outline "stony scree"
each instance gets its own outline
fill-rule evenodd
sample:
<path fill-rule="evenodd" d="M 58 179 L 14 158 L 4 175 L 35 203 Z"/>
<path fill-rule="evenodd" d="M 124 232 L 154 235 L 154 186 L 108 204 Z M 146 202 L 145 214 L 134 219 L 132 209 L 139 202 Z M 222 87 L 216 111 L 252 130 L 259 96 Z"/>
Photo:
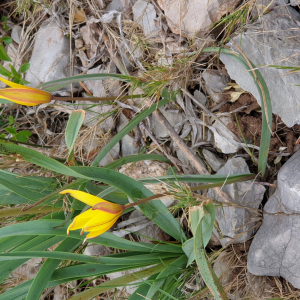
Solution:
<path fill-rule="evenodd" d="M 214 233 L 218 236 L 223 247 L 229 243 L 235 243 L 233 244 L 244 242 L 254 234 L 256 222 L 256 215 L 253 209 L 257 209 L 261 203 L 265 192 L 265 187 L 252 183 L 254 182 L 240 182 L 233 184 L 225 185 L 223 189 L 233 200 L 235 204 L 244 207 L 240 207 L 231 205 L 224 205 L 216 208 L 216 219 L 223 236 L 222 238 L 215 230 Z M 219 175 L 227 175 L 251 173 L 244 159 L 240 157 L 229 159 L 227 162 L 217 173 Z M 211 188 L 208 192 L 208 197 L 218 201 L 222 201 Z"/>
<path fill-rule="evenodd" d="M 298 250 L 300 246 L 299 234 L 300 220 L 300 151 L 297 151 L 284 165 L 279 172 L 277 180 L 277 190 L 269 199 L 264 208 L 263 223 L 259 230 L 256 234 L 252 243 L 249 251 L 247 267 L 252 274 L 260 276 L 280 276 L 284 278 L 296 288 L 300 288 L 300 253 Z"/>
<path fill-rule="evenodd" d="M 243 33 L 242 37 L 239 35 L 233 38 L 233 41 L 240 46 L 243 52 L 259 69 L 269 89 L 272 105 L 273 113 L 279 115 L 284 123 L 290 127 L 296 124 L 300 124 L 300 110 L 299 87 L 294 85 L 299 84 L 300 78 L 299 73 L 295 72 L 286 75 L 290 70 L 266 66 L 270 65 L 287 66 L 299 66 L 300 60 L 298 53 L 300 45 L 299 33 L 300 15 L 295 9 L 285 6 L 283 2 L 266 14 L 259 17 L 259 20 L 247 31 Z M 230 77 L 236 81 L 241 88 L 253 94 L 256 99 L 261 104 L 259 93 L 254 81 L 243 66 L 225 54 L 221 54 L 220 59 L 225 65 Z M 235 51 L 239 52 L 231 42 L 226 45 L 230 47 Z"/>
<path fill-rule="evenodd" d="M 30 68 L 26 74 L 25 79 L 30 82 L 30 86 L 35 87 L 42 83 L 70 76 L 70 43 L 68 38 L 64 35 L 63 30 L 59 27 L 55 21 L 50 19 L 45 21 L 39 29 L 35 38 L 35 42 L 32 54 L 29 62 L 30 64 Z M 77 73 L 75 68 L 74 76 Z"/>
<path fill-rule="evenodd" d="M 184 35 L 191 39 L 197 36 L 204 36 L 210 29 L 209 27 L 214 23 L 220 20 L 222 16 L 234 10 L 239 1 L 237 0 L 187 0 L 189 1 L 181 0 L 177 1 L 167 0 L 158 0 L 159 7 L 164 11 L 170 30 L 176 34 Z"/>
<path fill-rule="evenodd" d="M 146 37 L 153 37 L 157 35 L 159 31 L 159 27 L 156 24 L 155 20 L 157 16 L 156 17 L 156 12 L 154 6 L 150 3 L 146 1 L 142 0 L 138 0 L 134 5 L 132 8 L 134 17 L 134 21 L 137 21 L 140 25 L 141 26 Z"/>

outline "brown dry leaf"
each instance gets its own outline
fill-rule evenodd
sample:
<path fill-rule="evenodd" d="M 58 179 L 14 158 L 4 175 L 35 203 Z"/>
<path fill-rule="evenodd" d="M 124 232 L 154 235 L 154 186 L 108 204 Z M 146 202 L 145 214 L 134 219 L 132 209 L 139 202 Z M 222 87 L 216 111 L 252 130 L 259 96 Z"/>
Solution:
<path fill-rule="evenodd" d="M 75 15 L 74 13 L 74 18 L 77 23 L 78 23 L 86 22 L 86 19 L 85 14 L 83 9 L 81 8 L 82 9 L 77 9 Z"/>

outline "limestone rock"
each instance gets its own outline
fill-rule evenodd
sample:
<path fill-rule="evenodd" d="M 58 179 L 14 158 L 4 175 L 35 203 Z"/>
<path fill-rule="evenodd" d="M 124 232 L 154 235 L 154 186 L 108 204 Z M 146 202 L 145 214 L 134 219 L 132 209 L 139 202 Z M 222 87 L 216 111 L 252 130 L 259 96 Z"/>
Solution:
<path fill-rule="evenodd" d="M 278 114 L 286 125 L 290 127 L 296 124 L 300 124 L 300 110 L 299 87 L 294 85 L 299 84 L 300 76 L 298 72 L 287 74 L 290 70 L 271 67 L 264 67 L 269 65 L 284 66 L 298 66 L 300 63 L 300 58 L 298 54 L 300 45 L 300 16 L 298 12 L 289 6 L 279 5 L 268 13 L 259 17 L 257 22 L 243 35 L 240 43 L 240 34 L 232 39 L 239 45 L 244 53 L 259 69 L 269 89 L 272 105 L 273 113 Z M 244 67 L 234 60 L 223 54 L 219 57 L 225 65 L 230 77 L 236 81 L 240 87 L 254 95 L 261 106 L 261 100 L 257 88 L 253 80 Z M 231 42 L 227 45 L 238 52 Z"/>
<path fill-rule="evenodd" d="M 35 43 L 30 61 L 30 68 L 27 72 L 25 78 L 27 81 L 31 82 L 30 86 L 35 87 L 42 83 L 70 76 L 70 71 L 69 67 L 70 63 L 70 43 L 68 38 L 64 36 L 63 31 L 54 20 L 47 20 L 42 25 L 36 35 L 35 39 Z"/>
<path fill-rule="evenodd" d="M 168 109 L 167 110 L 165 106 L 161 108 L 160 109 L 161 113 L 162 113 L 173 127 L 174 127 L 179 123 L 183 121 L 183 117 L 181 113 L 178 112 L 180 111 Z M 160 138 L 167 138 L 169 135 L 167 131 L 164 126 L 162 126 L 156 118 L 157 117 L 153 116 L 151 117 L 152 121 L 152 127 L 151 129 L 155 137 L 159 139 Z"/>
<path fill-rule="evenodd" d="M 203 154 L 207 162 L 213 170 L 214 171 L 216 172 L 220 170 L 219 169 L 223 167 L 225 163 L 225 161 L 221 159 L 213 153 L 210 151 L 206 149 L 203 149 Z"/>
<path fill-rule="evenodd" d="M 173 33 L 185 35 L 190 38 L 197 36 L 195 35 L 201 36 L 205 35 L 209 30 L 209 26 L 218 21 L 221 17 L 229 12 L 233 11 L 236 6 L 239 2 L 238 0 L 187 0 L 189 1 L 181 0 L 177 1 L 171 0 L 158 0 L 159 5 L 164 12 L 168 23 L 168 25 Z"/>
<path fill-rule="evenodd" d="M 101 102 L 81 101 L 79 103 L 84 105 L 78 105 L 76 109 L 85 109 L 86 113 L 86 117 L 84 121 L 84 125 L 93 126 L 97 124 L 101 119 L 105 119 L 98 125 L 105 133 L 114 129 L 115 125 L 115 122 L 112 116 L 106 117 L 112 109 L 112 105 L 103 105 Z M 83 81 L 88 90 L 92 93 L 94 97 L 100 97 L 117 96 L 118 91 L 120 86 L 118 82 L 114 81 L 106 80 L 99 80 L 95 81 Z M 112 66 L 109 71 L 106 67 L 99 66 L 88 71 L 87 74 L 109 73 L 116 73 L 116 67 Z"/>
<path fill-rule="evenodd" d="M 232 137 L 228 132 L 227 130 L 226 130 L 216 122 L 215 122 L 212 127 L 217 130 L 212 131 L 214 132 L 215 147 L 221 150 L 221 152 L 227 154 L 236 152 L 243 147 L 235 143 Z M 229 117 L 224 116 L 219 118 L 222 122 L 226 125 L 232 122 L 231 118 Z"/>
<path fill-rule="evenodd" d="M 155 37 L 158 33 L 160 29 L 159 28 L 156 24 L 155 21 L 156 17 L 156 12 L 154 6 L 149 2 L 142 0 L 138 0 L 134 5 L 132 8 L 133 11 L 134 21 L 137 21 L 140 25 L 141 26 L 146 37 Z"/>
<path fill-rule="evenodd" d="M 223 236 L 223 238 L 215 231 L 214 233 L 218 236 L 223 247 L 229 242 L 236 243 L 244 242 L 254 234 L 255 230 L 255 214 L 252 209 L 258 209 L 264 196 L 265 188 L 252 182 L 239 182 L 234 184 L 225 185 L 223 189 L 233 200 L 237 204 L 244 207 L 241 207 L 230 205 L 224 205 L 216 208 L 216 218 Z M 244 159 L 240 157 L 229 159 L 227 162 L 217 173 L 219 175 L 227 175 L 251 173 Z M 214 190 L 210 189 L 208 192 L 208 197 L 219 201 L 223 200 L 215 194 Z M 244 208 L 247 207 L 250 209 Z"/>
<path fill-rule="evenodd" d="M 249 251 L 247 267 L 250 272 L 255 275 L 280 276 L 284 278 L 288 281 L 296 288 L 300 288 L 300 254 L 299 250 L 300 244 L 299 236 L 300 220 L 300 152 L 298 150 L 283 166 L 278 175 L 277 191 L 269 199 L 264 208 L 264 213 L 263 224 L 255 236 Z"/>

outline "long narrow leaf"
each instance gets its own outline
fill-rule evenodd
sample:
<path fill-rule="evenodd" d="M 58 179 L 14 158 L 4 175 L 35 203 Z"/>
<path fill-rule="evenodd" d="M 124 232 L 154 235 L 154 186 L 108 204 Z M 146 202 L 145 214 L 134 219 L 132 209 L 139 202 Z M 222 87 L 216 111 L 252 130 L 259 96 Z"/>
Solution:
<path fill-rule="evenodd" d="M 82 125 L 85 118 L 85 114 L 86 114 L 84 110 L 75 110 L 71 112 L 66 128 L 65 133 L 65 138 L 66 144 L 69 150 L 69 153 L 71 153 L 75 144 L 79 131 Z"/>
<path fill-rule="evenodd" d="M 243 65 L 253 79 L 261 98 L 262 118 L 263 122 L 262 129 L 260 146 L 258 166 L 258 171 L 262 173 L 262 177 L 264 176 L 267 165 L 268 154 L 270 145 L 271 134 L 270 129 L 272 125 L 272 108 L 270 96 L 268 88 L 265 82 L 263 77 L 256 66 L 248 59 L 251 65 L 250 67 L 241 54 L 239 54 L 229 49 L 216 47 L 203 48 L 201 52 L 213 52 L 225 54 L 235 60 L 242 65 Z M 256 79 L 251 71 L 254 71 L 257 78 Z M 268 124 L 267 120 L 269 120 L 269 124 Z M 266 112 L 265 105 L 267 109 Z"/>
<path fill-rule="evenodd" d="M 54 235 L 59 236 L 68 237 L 66 229 L 68 227 L 56 228 L 57 226 L 61 225 L 62 220 L 37 220 L 24 223 L 19 223 L 11 225 L 6 227 L 0 228 L 0 238 L 15 236 L 16 232 L 20 235 L 46 235 Z M 180 245 L 172 244 L 157 244 L 157 245 L 145 243 L 138 243 L 127 240 L 106 232 L 99 237 L 93 239 L 93 243 L 103 245 L 109 247 L 126 250 L 138 251 L 147 252 L 170 252 L 181 253 L 183 252 Z M 80 235 L 77 231 L 71 231 L 69 236 L 76 239 L 80 240 L 83 242 L 87 234 Z"/>
<path fill-rule="evenodd" d="M 58 259 L 47 259 L 42 266 L 38 273 L 34 278 L 26 297 L 26 300 L 39 300 L 42 293 L 49 280 L 50 279 L 52 274 L 59 265 L 62 262 Z M 68 251 L 70 252 L 74 250 L 81 244 L 78 240 L 70 238 L 66 238 L 54 251 L 64 251 L 64 252 Z"/>
<path fill-rule="evenodd" d="M 198 265 L 200 273 L 205 283 L 213 295 L 215 300 L 229 300 L 221 285 L 217 278 L 212 275 L 213 271 L 206 259 L 204 244 L 203 239 L 203 230 L 202 228 L 203 224 L 203 220 L 205 216 L 205 213 L 202 207 L 191 207 L 190 210 L 190 218 L 193 219 L 191 223 L 198 223 L 196 229 L 194 233 L 194 253 L 197 265 Z"/>

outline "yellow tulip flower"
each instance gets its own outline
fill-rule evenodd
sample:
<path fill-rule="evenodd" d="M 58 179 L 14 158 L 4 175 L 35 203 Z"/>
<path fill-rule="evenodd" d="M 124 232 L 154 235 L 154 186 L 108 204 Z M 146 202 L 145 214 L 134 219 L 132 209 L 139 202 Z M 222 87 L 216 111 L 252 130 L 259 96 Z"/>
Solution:
<path fill-rule="evenodd" d="M 32 106 L 45 103 L 49 103 L 53 98 L 53 97 L 50 93 L 33 88 L 25 86 L 6 80 L 5 79 L 0 77 L 0 80 L 7 85 L 11 87 L 10 88 L 0 89 L 0 98 L 3 98 L 18 104 L 30 106 Z"/>
<path fill-rule="evenodd" d="M 60 192 L 60 194 L 65 194 L 69 193 L 73 197 L 79 200 L 92 207 L 86 211 L 75 217 L 73 221 L 68 228 L 67 231 L 68 235 L 70 230 L 76 230 L 81 228 L 81 235 L 85 232 L 89 232 L 87 239 L 96 237 L 100 235 L 105 232 L 113 226 L 117 220 L 122 214 L 125 208 L 122 205 L 109 202 L 105 200 L 84 192 L 77 190 L 72 190 L 70 189 Z"/>

